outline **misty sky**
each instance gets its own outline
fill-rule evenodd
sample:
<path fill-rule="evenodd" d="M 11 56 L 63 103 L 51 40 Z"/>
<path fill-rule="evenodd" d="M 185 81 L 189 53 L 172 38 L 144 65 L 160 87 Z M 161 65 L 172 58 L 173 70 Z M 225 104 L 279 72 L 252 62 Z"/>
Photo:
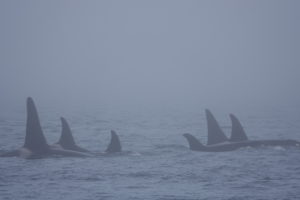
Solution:
<path fill-rule="evenodd" d="M 25 97 L 31 96 L 43 105 L 59 104 L 72 107 L 87 104 L 92 106 L 105 105 L 195 105 L 274 104 L 282 105 L 299 102 L 300 70 L 300 1 L 253 0 L 245 1 L 240 0 L 232 1 L 187 1 L 160 0 L 154 1 L 91 1 L 64 1 L 0 0 L 0 97 L 1 107 L 25 105 Z"/>

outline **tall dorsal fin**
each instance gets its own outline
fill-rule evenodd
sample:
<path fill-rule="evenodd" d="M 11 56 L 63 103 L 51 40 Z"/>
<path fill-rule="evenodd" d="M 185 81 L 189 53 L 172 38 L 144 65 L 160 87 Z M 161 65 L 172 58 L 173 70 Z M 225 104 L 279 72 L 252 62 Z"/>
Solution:
<path fill-rule="evenodd" d="M 119 138 L 115 131 L 111 130 L 111 139 L 110 144 L 109 144 L 107 149 L 106 150 L 107 153 L 110 153 L 121 152 L 122 150 Z"/>
<path fill-rule="evenodd" d="M 30 96 L 27 99 L 27 114 L 26 131 L 25 142 L 24 147 L 36 153 L 42 154 L 47 152 L 49 149 L 49 147 L 47 143 L 41 127 L 37 111 L 33 100 Z"/>
<path fill-rule="evenodd" d="M 61 118 L 62 127 L 62 131 L 61 136 L 58 143 L 59 144 L 64 148 L 67 149 L 71 149 L 76 146 L 76 144 L 73 137 L 71 130 L 68 124 L 68 123 L 65 118 L 61 117 L 60 120 Z"/>
<path fill-rule="evenodd" d="M 192 150 L 200 150 L 205 149 L 205 146 L 197 139 L 192 135 L 188 133 L 186 133 L 182 135 L 187 139 L 187 140 L 189 144 L 189 148 Z"/>
<path fill-rule="evenodd" d="M 57 144 L 61 145 L 62 148 L 68 150 L 83 152 L 89 152 L 89 151 L 76 145 L 75 141 L 73 137 L 72 132 L 68 124 L 68 123 L 65 118 L 61 117 L 60 120 L 61 118 L 62 127 L 62 131 L 60 139 L 57 143 Z"/>
<path fill-rule="evenodd" d="M 230 114 L 230 118 L 232 123 L 232 130 L 231 134 L 230 141 L 235 142 L 244 141 L 248 140 L 248 138 L 241 124 L 237 118 L 232 114 Z"/>
<path fill-rule="evenodd" d="M 228 141 L 228 139 L 224 133 L 221 129 L 218 123 L 215 118 L 212 114 L 208 109 L 205 110 L 207 122 L 208 134 L 207 145 L 211 145 L 221 143 L 227 141 Z"/>

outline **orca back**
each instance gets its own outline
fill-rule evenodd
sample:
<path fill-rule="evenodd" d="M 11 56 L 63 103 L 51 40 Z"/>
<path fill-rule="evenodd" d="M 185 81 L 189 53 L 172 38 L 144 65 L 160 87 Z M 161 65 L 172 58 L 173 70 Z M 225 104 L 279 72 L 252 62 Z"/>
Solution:
<path fill-rule="evenodd" d="M 205 147 L 199 140 L 192 135 L 188 133 L 186 133 L 182 135 L 187 139 L 187 140 L 189 144 L 189 148 L 192 150 L 196 151 L 204 149 Z"/>
<path fill-rule="evenodd" d="M 107 153 L 111 153 L 120 152 L 122 151 L 121 144 L 118 136 L 115 131 L 111 130 L 111 139 L 110 143 L 107 148 L 105 152 Z"/>
<path fill-rule="evenodd" d="M 59 144 L 64 148 L 68 149 L 73 147 L 76 146 L 71 130 L 68 123 L 65 118 L 61 117 L 62 129 L 61 136 L 57 144 Z"/>
<path fill-rule="evenodd" d="M 72 134 L 72 132 L 68 123 L 66 119 L 62 117 L 59 119 L 61 119 L 62 127 L 62 131 L 61 136 L 57 144 L 61 145 L 61 146 L 63 149 L 76 151 L 83 152 L 89 152 L 89 151 L 82 148 L 76 145 L 74 138 Z"/>
<path fill-rule="evenodd" d="M 241 124 L 238 119 L 237 119 L 235 115 L 231 114 L 230 113 L 230 117 L 232 124 L 232 130 L 231 134 L 230 141 L 234 142 L 247 141 L 248 139 L 248 138 Z"/>
<path fill-rule="evenodd" d="M 227 141 L 228 141 L 228 139 L 220 127 L 218 123 L 212 113 L 207 109 L 205 111 L 206 115 L 207 123 L 208 134 L 207 145 L 211 145 L 221 143 Z"/>
<path fill-rule="evenodd" d="M 26 129 L 26 133 L 24 147 L 37 154 L 43 154 L 48 153 L 49 149 L 47 142 L 42 130 L 39 119 L 36 107 L 35 106 L 33 99 L 29 96 L 27 99 L 27 114 Z"/>

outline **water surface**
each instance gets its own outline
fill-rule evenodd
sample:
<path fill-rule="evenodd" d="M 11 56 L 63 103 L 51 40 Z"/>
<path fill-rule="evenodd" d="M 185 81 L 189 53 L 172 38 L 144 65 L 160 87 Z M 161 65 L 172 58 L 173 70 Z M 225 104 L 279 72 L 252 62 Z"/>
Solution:
<path fill-rule="evenodd" d="M 111 111 L 103 109 L 90 112 L 82 111 L 70 112 L 66 114 L 76 140 L 79 145 L 92 151 L 104 151 L 108 144 L 111 129 L 116 130 L 120 137 L 125 153 L 108 156 L 102 156 L 90 158 L 53 158 L 30 160 L 26 160 L 19 158 L 0 158 L 0 194 L 2 200 L 23 199 L 68 199 L 73 200 L 96 199 L 107 200 L 163 199 L 167 200 L 182 199 L 190 200 L 203 199 L 211 200 L 222 199 L 234 200 L 239 199 L 300 199 L 300 147 L 286 148 L 278 147 L 246 148 L 231 152 L 215 153 L 194 152 L 189 150 L 187 144 L 182 134 L 188 132 L 197 136 L 201 141 L 206 142 L 206 128 L 203 110 L 197 109 L 191 112 L 180 110 L 153 110 L 148 112 L 126 111 Z M 300 113 L 288 108 L 281 109 L 250 110 L 237 113 L 250 139 L 295 139 L 300 140 Z M 8 115 L 2 114 L 0 118 L 0 150 L 14 149 L 23 145 L 25 132 L 25 111 L 13 111 Z M 58 112 L 40 109 L 40 116 L 45 135 L 50 144 L 58 140 L 60 133 L 60 122 Z M 227 113 L 212 111 L 228 136 L 230 133 L 230 123 Z"/>

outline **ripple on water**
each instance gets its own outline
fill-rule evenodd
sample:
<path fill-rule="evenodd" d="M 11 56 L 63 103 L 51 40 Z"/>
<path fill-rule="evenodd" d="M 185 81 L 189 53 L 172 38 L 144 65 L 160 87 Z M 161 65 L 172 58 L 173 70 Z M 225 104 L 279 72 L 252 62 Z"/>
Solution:
<path fill-rule="evenodd" d="M 113 128 L 118 130 L 122 140 L 125 153 L 112 156 L 100 156 L 92 158 L 51 158 L 35 160 L 25 160 L 17 158 L 0 158 L 0 198 L 10 200 L 17 199 L 44 200 L 63 199 L 82 200 L 89 199 L 130 200 L 139 199 L 148 200 L 177 199 L 192 200 L 196 199 L 217 200 L 234 200 L 239 199 L 248 200 L 298 199 L 300 195 L 300 163 L 299 148 L 244 148 L 234 152 L 216 153 L 193 152 L 189 150 L 185 141 L 180 132 L 193 131 L 199 133 L 199 138 L 206 139 L 206 130 L 200 126 L 202 118 L 198 113 L 185 115 L 184 114 L 176 115 L 176 123 L 164 116 L 160 118 L 156 112 L 155 116 L 141 114 L 140 118 L 126 117 L 126 113 L 116 117 L 110 116 L 77 115 L 73 117 L 71 125 L 76 136 L 76 140 L 86 148 L 100 150 L 105 149 L 109 138 L 109 130 Z M 24 122 L 19 121 L 15 124 L 9 121 L 0 121 L 0 133 L 3 137 L 0 144 L 2 150 L 17 148 L 23 145 L 24 135 Z M 251 119 L 247 127 L 249 131 L 249 137 L 261 139 L 277 137 L 271 134 L 274 130 L 273 121 L 268 116 L 269 120 L 267 124 L 263 123 L 264 116 L 251 115 Z M 48 131 L 55 133 L 60 130 L 57 126 L 57 122 L 53 121 L 46 125 Z M 289 131 L 297 133 L 298 128 L 289 127 Z M 47 123 L 47 115 L 42 120 Z M 47 132 L 47 138 L 53 136 Z M 294 121 L 296 126 L 300 121 Z M 297 134 L 291 139 L 297 139 Z M 56 141 L 55 134 L 52 139 Z"/>

